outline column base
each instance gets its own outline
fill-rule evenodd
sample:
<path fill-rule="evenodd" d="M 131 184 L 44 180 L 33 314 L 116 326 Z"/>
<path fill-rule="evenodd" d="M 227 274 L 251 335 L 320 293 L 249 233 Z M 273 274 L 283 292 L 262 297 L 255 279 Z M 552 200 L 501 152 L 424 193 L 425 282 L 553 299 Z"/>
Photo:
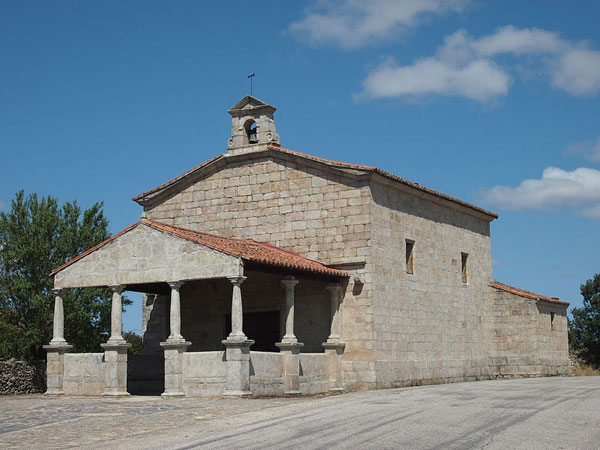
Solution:
<path fill-rule="evenodd" d="M 182 397 L 186 395 L 183 386 L 183 354 L 192 343 L 181 339 L 168 339 L 158 344 L 164 349 L 164 354 L 165 374 L 164 378 L 165 384 L 165 389 L 161 396 L 165 398 Z"/>
<path fill-rule="evenodd" d="M 255 341 L 247 339 L 242 340 L 232 339 L 228 339 L 222 341 L 226 348 L 226 359 L 227 371 L 226 388 L 223 394 L 226 397 L 247 397 L 251 396 L 250 385 L 250 347 Z"/>
<path fill-rule="evenodd" d="M 327 356 L 329 379 L 329 386 L 328 393 L 337 394 L 345 392 L 343 384 L 342 359 L 345 347 L 345 343 L 337 341 L 333 342 L 327 342 L 321 344 Z"/>
<path fill-rule="evenodd" d="M 46 366 L 47 382 L 47 389 L 43 396 L 47 397 L 54 397 L 64 395 L 63 387 L 64 367 L 64 354 L 70 351 L 73 347 L 65 341 L 55 341 L 43 346 L 47 353 L 47 362 Z"/>
<path fill-rule="evenodd" d="M 102 396 L 109 396 L 113 397 L 128 396 L 127 387 L 127 353 L 129 348 L 131 348 L 131 344 L 124 342 L 110 340 L 106 343 L 101 344 L 105 354 L 104 358 L 105 370 L 105 389 Z"/>
<path fill-rule="evenodd" d="M 304 344 L 297 342 L 287 342 L 283 341 L 275 344 L 279 349 L 283 360 L 284 392 L 284 396 L 295 396 L 300 395 L 300 368 L 299 353 Z"/>

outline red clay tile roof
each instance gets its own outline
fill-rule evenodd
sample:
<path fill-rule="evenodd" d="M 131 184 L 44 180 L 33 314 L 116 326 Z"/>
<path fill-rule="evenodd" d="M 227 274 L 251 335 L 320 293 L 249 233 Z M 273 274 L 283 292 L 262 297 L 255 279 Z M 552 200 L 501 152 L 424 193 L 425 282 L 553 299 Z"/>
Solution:
<path fill-rule="evenodd" d="M 53 270 L 50 276 L 54 275 L 68 266 L 103 246 L 114 239 L 141 224 L 148 226 L 156 230 L 170 234 L 196 243 L 223 253 L 257 263 L 340 277 L 349 277 L 348 273 L 344 271 L 327 267 L 320 263 L 263 242 L 258 242 L 250 239 L 230 238 L 196 231 L 149 220 L 143 220 L 133 224 L 122 231 L 57 268 Z"/>
<path fill-rule="evenodd" d="M 319 162 L 336 167 L 353 169 L 376 173 L 391 180 L 396 181 L 413 188 L 477 211 L 494 218 L 498 218 L 498 213 L 486 210 L 477 206 L 410 181 L 373 166 L 360 165 L 330 160 L 306 154 L 274 145 L 269 145 L 268 149 L 274 151 L 292 155 Z M 148 195 L 169 187 L 187 176 L 221 159 L 226 158 L 224 155 L 219 155 L 208 160 L 179 176 L 157 187 L 142 193 L 132 198 L 134 201 L 143 200 L 144 196 Z"/>
<path fill-rule="evenodd" d="M 558 298 L 554 297 L 548 297 L 543 295 L 513 287 L 496 281 L 493 281 L 489 283 L 490 288 L 491 287 L 524 297 L 532 299 L 537 300 L 545 301 L 559 304 L 568 306 L 571 304 L 568 302 L 562 301 Z"/>

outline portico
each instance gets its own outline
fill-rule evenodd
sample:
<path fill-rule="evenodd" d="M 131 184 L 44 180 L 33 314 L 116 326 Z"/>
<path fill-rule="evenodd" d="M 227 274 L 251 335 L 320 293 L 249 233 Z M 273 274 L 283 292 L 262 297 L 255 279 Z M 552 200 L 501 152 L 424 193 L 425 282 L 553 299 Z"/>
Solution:
<path fill-rule="evenodd" d="M 152 373 L 161 373 L 164 380 L 163 396 L 204 395 L 287 395 L 330 390 L 335 374 L 330 373 L 330 359 L 318 342 L 331 339 L 336 319 L 327 294 L 335 284 L 339 293 L 347 277 L 346 273 L 271 246 L 247 240 L 220 237 L 150 221 L 140 221 L 54 271 L 56 294 L 53 339 L 49 345 L 48 394 L 98 394 L 115 396 L 128 395 L 128 379 L 137 382 L 136 375 L 148 380 Z M 60 290 L 90 286 L 107 286 L 112 290 L 111 335 L 103 346 L 104 354 L 69 354 L 70 347 L 64 338 L 64 307 Z M 144 292 L 149 318 L 144 337 L 144 354 L 127 359 L 129 346 L 122 337 L 122 293 L 126 290 Z M 280 351 L 251 351 L 254 336 L 245 334 L 244 321 L 245 316 L 251 329 L 273 331 L 257 334 L 259 349 Z M 299 353 L 305 344 L 297 338 L 296 317 L 304 327 L 298 335 L 306 337 L 308 353 Z M 284 329 L 283 335 L 276 334 L 280 328 Z M 280 316 L 286 326 L 281 328 Z M 162 368 L 156 369 L 162 358 Z"/>

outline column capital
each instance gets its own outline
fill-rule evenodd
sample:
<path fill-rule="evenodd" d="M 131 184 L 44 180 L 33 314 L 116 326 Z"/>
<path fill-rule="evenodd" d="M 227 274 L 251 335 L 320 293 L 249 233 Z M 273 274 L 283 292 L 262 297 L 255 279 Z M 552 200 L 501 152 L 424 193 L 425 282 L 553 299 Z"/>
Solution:
<path fill-rule="evenodd" d="M 282 287 L 286 289 L 294 289 L 295 285 L 299 284 L 299 280 L 295 279 L 293 276 L 289 276 L 284 278 L 280 281 Z"/>
<path fill-rule="evenodd" d="M 170 289 L 174 289 L 178 290 L 184 283 L 184 281 L 170 281 L 172 282 L 168 282 L 168 285 L 172 288 Z"/>
<path fill-rule="evenodd" d="M 114 293 L 116 293 L 120 294 L 125 290 L 123 285 L 111 285 L 107 287 Z"/>
<path fill-rule="evenodd" d="M 248 278 L 244 276 L 236 276 L 234 277 L 227 277 L 228 280 L 235 286 L 239 286 Z"/>
<path fill-rule="evenodd" d="M 64 289 L 60 288 L 54 288 L 53 287 L 52 292 L 55 296 L 61 296 L 62 293 Z"/>
<path fill-rule="evenodd" d="M 331 283 L 326 286 L 326 288 L 329 292 L 334 293 L 340 294 L 342 290 L 342 288 L 341 284 L 337 283 Z"/>

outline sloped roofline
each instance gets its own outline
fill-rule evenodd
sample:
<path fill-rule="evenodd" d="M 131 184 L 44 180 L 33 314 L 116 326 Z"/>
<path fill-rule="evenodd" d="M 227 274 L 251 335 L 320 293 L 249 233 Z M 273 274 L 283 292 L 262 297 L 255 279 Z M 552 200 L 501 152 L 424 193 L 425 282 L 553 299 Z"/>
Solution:
<path fill-rule="evenodd" d="M 277 109 L 273 106 L 253 96 L 248 95 L 244 97 L 240 100 L 234 105 L 226 111 L 231 114 L 237 111 L 242 110 L 245 105 L 249 103 L 255 103 L 252 109 L 267 109 L 274 113 Z"/>
<path fill-rule="evenodd" d="M 260 242 L 249 239 L 231 238 L 197 231 L 146 219 L 138 221 L 116 234 L 65 263 L 52 271 L 49 276 L 54 276 L 59 272 L 140 225 L 145 225 L 158 231 L 165 232 L 173 236 L 193 242 L 216 251 L 248 261 L 263 264 L 339 277 L 350 277 L 345 271 L 328 267 L 317 261 L 306 258 L 300 255 L 280 248 L 264 242 Z"/>
<path fill-rule="evenodd" d="M 319 162 L 335 168 L 359 170 L 368 173 L 375 173 L 386 178 L 417 190 L 468 208 L 483 214 L 491 218 L 491 220 L 498 218 L 498 213 L 490 211 L 475 205 L 426 187 L 373 166 L 360 165 L 330 160 L 284 148 L 274 145 L 269 145 L 266 150 L 292 155 L 304 159 Z M 218 161 L 229 158 L 227 155 L 220 154 L 204 162 L 184 173 L 154 188 L 132 197 L 132 200 L 143 206 L 145 202 L 145 197 L 154 195 L 166 190 L 175 185 L 180 181 L 197 172 L 214 164 Z M 247 154 L 236 155 L 236 159 L 244 155 L 253 155 L 252 152 Z"/>
<path fill-rule="evenodd" d="M 496 281 L 491 281 L 488 285 L 493 288 L 500 290 L 523 297 L 539 301 L 544 301 L 565 306 L 569 306 L 571 303 L 563 301 L 556 297 L 550 297 L 528 291 L 501 283 Z"/>

